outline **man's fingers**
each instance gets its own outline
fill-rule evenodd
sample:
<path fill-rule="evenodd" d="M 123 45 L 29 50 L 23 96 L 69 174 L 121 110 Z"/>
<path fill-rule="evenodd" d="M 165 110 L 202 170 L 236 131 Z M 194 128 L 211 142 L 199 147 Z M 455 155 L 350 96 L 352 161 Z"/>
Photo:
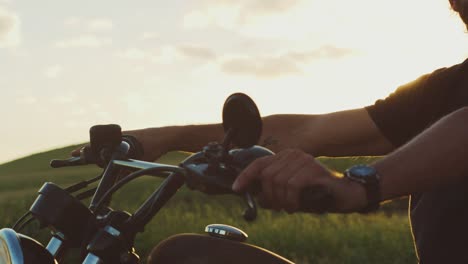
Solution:
<path fill-rule="evenodd" d="M 289 151 L 284 151 L 274 155 L 260 158 L 254 161 L 238 176 L 236 180 L 233 184 L 232 189 L 237 192 L 244 190 L 253 182 L 256 180 L 259 180 L 263 182 L 271 180 L 269 178 L 275 175 L 285 165 L 281 162 L 287 158 Z M 267 191 L 267 196 L 270 197 L 268 194 L 271 192 Z"/>
<path fill-rule="evenodd" d="M 273 187 L 271 181 L 262 181 L 262 189 L 261 194 L 263 202 L 263 207 L 273 209 L 278 210 L 278 205 L 273 203 Z"/>
<path fill-rule="evenodd" d="M 286 204 L 285 209 L 289 212 L 293 212 L 299 210 L 301 206 L 299 198 L 301 193 L 306 187 L 311 186 L 328 186 L 331 178 L 331 174 L 327 170 L 326 172 L 320 164 L 316 163 L 311 166 L 307 168 L 305 167 L 298 172 L 295 177 L 291 178 L 287 183 L 286 196 Z"/>
<path fill-rule="evenodd" d="M 319 177 L 317 177 L 320 172 L 312 169 L 314 167 L 308 162 L 313 162 L 313 160 L 304 159 L 304 166 L 301 166 L 299 170 L 296 172 L 295 176 L 289 179 L 287 183 L 285 198 L 285 210 L 290 213 L 298 210 L 300 206 L 299 201 L 300 193 L 305 187 L 313 184 L 320 181 Z"/>
<path fill-rule="evenodd" d="M 280 172 L 285 171 L 285 170 L 291 162 L 291 155 L 294 154 L 290 151 L 284 151 L 286 152 L 279 153 L 274 161 L 273 161 L 259 173 L 262 173 L 259 177 L 262 182 L 262 192 L 266 201 L 270 204 L 270 208 L 277 210 L 283 209 L 283 203 L 285 188 L 284 184 L 281 184 L 285 181 L 282 177 L 289 177 L 288 174 L 284 175 Z"/>
<path fill-rule="evenodd" d="M 295 177 L 292 178 L 288 180 L 285 196 L 285 210 L 290 213 L 298 210 L 299 206 L 299 194 L 304 181 L 304 176 L 299 174 Z"/>
<path fill-rule="evenodd" d="M 305 156 L 301 156 L 298 155 L 290 157 L 295 160 L 290 160 L 286 166 L 282 168 L 282 169 L 278 174 L 273 181 L 275 186 L 274 189 L 274 199 L 276 203 L 280 204 L 281 208 L 287 209 L 288 205 L 287 197 L 286 196 L 288 187 L 288 183 L 290 179 L 294 178 L 297 174 L 301 173 L 301 172 L 310 160 Z M 306 176 L 311 176 L 310 174 Z"/>
<path fill-rule="evenodd" d="M 324 174 L 329 175 L 329 172 L 311 156 L 299 150 L 287 150 L 274 155 L 258 159 L 248 166 L 238 177 L 233 185 L 233 190 L 237 192 L 244 190 L 255 181 L 261 183 L 262 190 L 260 194 L 264 206 L 275 210 L 284 209 L 289 212 L 297 211 L 300 207 L 299 200 L 301 190 L 308 186 L 321 183 L 324 179 Z"/>
<path fill-rule="evenodd" d="M 271 207 L 269 203 L 268 203 L 264 197 L 264 196 L 261 192 L 257 197 L 257 202 L 260 207 L 267 209 L 271 209 Z"/>
<path fill-rule="evenodd" d="M 258 159 L 254 161 L 245 169 L 241 173 L 237 178 L 234 183 L 233 182 L 232 188 L 235 192 L 239 192 L 245 190 L 249 185 L 251 183 L 255 180 L 260 178 L 260 174 L 263 169 L 270 164 L 271 160 L 274 159 L 274 156 L 269 156 L 267 157 L 263 157 Z"/>

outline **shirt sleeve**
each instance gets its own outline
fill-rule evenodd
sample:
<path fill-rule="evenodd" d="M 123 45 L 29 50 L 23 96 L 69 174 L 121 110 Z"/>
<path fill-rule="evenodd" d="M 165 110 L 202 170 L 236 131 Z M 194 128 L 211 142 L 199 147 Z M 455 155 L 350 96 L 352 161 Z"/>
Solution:
<path fill-rule="evenodd" d="M 458 76 L 460 75 L 459 64 L 449 68 L 442 68 L 430 74 L 425 75 L 414 81 L 400 87 L 385 99 L 376 101 L 374 105 L 367 106 L 366 109 L 380 131 L 396 148 L 404 144 L 442 117 L 457 109 L 460 103 L 457 101 L 458 91 Z"/>

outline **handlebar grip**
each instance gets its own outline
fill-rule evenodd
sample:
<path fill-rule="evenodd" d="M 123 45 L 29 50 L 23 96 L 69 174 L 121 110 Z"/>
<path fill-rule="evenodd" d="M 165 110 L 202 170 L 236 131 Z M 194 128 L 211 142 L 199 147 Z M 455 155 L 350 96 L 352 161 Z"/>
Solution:
<path fill-rule="evenodd" d="M 50 161 L 50 167 L 54 168 L 58 168 L 66 166 L 68 166 L 67 161 L 61 160 L 55 160 L 55 159 Z"/>
<path fill-rule="evenodd" d="M 76 166 L 85 164 L 81 157 L 72 157 L 72 158 L 65 160 L 56 160 L 58 159 L 51 160 L 50 165 L 53 168 L 58 168 L 70 166 Z"/>
<path fill-rule="evenodd" d="M 314 186 L 310 186 L 305 188 L 301 191 L 299 199 L 300 205 L 299 211 L 306 212 L 317 213 L 321 214 L 327 212 L 333 209 L 335 201 L 334 202 L 334 197 L 330 189 L 323 186 L 316 185 Z"/>

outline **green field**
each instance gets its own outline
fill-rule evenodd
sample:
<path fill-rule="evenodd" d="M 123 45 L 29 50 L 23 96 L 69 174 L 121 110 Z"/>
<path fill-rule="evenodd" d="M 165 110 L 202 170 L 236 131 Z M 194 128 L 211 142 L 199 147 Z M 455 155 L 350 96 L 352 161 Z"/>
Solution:
<path fill-rule="evenodd" d="M 269 249 L 298 263 L 416 263 L 404 201 L 393 202 L 384 206 L 384 210 L 376 214 L 363 216 L 358 214 L 344 215 L 331 214 L 319 216 L 306 214 L 295 214 L 291 215 L 265 210 L 260 210 L 256 221 L 252 223 L 245 222 L 242 217 L 243 203 L 238 197 L 224 196 L 209 196 L 183 188 L 160 212 L 137 238 L 136 249 L 140 256 L 145 257 L 153 246 L 168 236 L 178 233 L 201 233 L 206 225 L 212 223 L 223 223 L 239 227 L 249 234 L 248 242 Z M 0 210 L 1 214 L 0 225 L 9 228 L 13 222 L 27 210 L 34 199 L 37 191 L 44 182 L 50 181 L 65 187 L 80 180 L 92 178 L 99 173 L 99 169 L 92 166 L 58 169 L 51 170 L 47 165 L 51 158 L 66 158 L 75 145 L 30 156 L 7 164 L 0 165 Z M 152 178 L 141 178 L 115 194 L 112 208 L 131 212 L 137 208 L 151 192 L 156 189 L 160 181 Z M 358 158 L 322 159 L 324 163 L 338 170 L 342 170 L 352 164 L 369 162 L 375 158 Z M 38 235 L 43 243 L 47 242 L 47 231 L 37 231 L 37 225 L 32 225 L 25 230 L 28 235 Z M 181 153 L 170 153 L 159 161 L 175 163 L 185 156 Z"/>

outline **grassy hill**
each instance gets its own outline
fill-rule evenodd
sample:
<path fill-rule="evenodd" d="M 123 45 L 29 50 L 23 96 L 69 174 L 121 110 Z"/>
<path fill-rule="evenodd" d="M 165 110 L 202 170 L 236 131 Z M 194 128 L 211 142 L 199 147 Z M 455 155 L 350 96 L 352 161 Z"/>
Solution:
<path fill-rule="evenodd" d="M 141 257 L 146 256 L 151 248 L 164 238 L 177 233 L 190 232 L 201 233 L 206 225 L 212 223 L 224 223 L 240 227 L 249 234 L 248 242 L 271 250 L 299 263 L 415 263 L 415 259 L 406 214 L 398 212 L 394 213 L 396 207 L 400 208 L 404 202 L 392 207 L 387 205 L 386 212 L 363 216 L 358 214 L 344 215 L 329 214 L 320 216 L 305 214 L 289 214 L 260 209 L 258 219 L 253 223 L 247 223 L 242 218 L 243 203 L 238 197 L 226 196 L 209 196 L 183 188 L 153 220 L 137 238 L 136 248 Z M 69 153 L 78 146 L 70 146 L 33 155 L 0 165 L 0 226 L 5 227 L 9 226 L 28 209 L 35 197 L 37 191 L 44 182 L 50 181 L 65 187 L 84 179 L 89 179 L 99 174 L 101 169 L 91 166 L 56 169 L 48 168 L 49 161 L 54 158 L 67 158 Z M 115 195 L 112 204 L 113 208 L 132 212 L 158 187 L 160 180 L 152 178 L 142 178 L 124 188 Z M 341 158 L 337 159 L 323 158 L 322 162 L 335 169 L 341 171 L 353 164 L 372 162 L 375 158 L 362 157 L 358 158 Z M 173 152 L 163 157 L 160 162 L 175 164 L 185 157 L 185 153 Z M 48 233 L 44 231 L 38 233 L 40 240 L 47 243 Z M 37 234 L 35 227 L 26 228 L 26 233 L 32 235 Z"/>

